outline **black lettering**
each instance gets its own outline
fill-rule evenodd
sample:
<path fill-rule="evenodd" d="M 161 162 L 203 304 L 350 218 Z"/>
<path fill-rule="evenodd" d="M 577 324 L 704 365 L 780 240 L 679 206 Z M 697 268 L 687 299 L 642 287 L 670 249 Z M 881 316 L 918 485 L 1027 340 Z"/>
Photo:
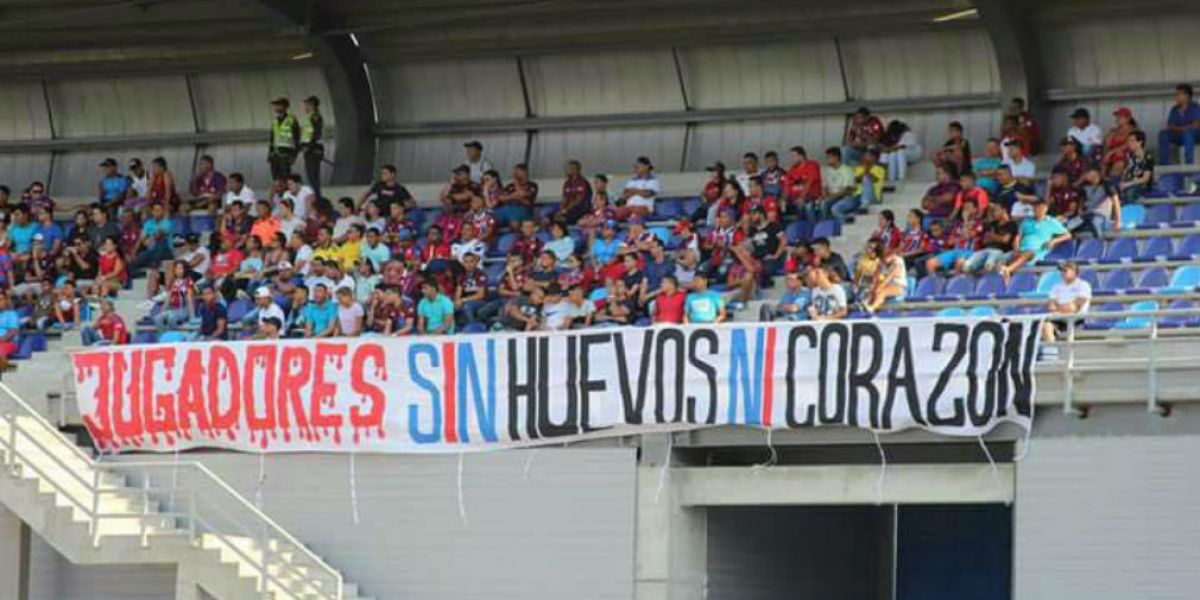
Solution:
<path fill-rule="evenodd" d="M 578 433 L 578 393 L 573 383 L 575 376 L 577 355 L 574 335 L 567 338 L 567 379 L 568 396 L 566 404 L 566 413 L 562 423 L 554 423 L 551 418 L 548 394 L 539 394 L 538 424 L 541 434 L 546 437 L 562 437 Z M 549 355 L 548 349 L 549 337 L 544 337 L 539 339 L 546 344 L 542 348 L 546 350 L 543 355 Z M 541 372 L 548 374 L 548 365 L 543 365 L 547 368 Z M 543 376 L 541 380 L 549 379 Z"/>
<path fill-rule="evenodd" d="M 973 426 L 982 427 L 991 422 L 996 406 L 996 389 L 997 373 L 1004 344 L 1004 332 L 1000 323 L 993 321 L 979 321 L 972 329 L 967 373 L 969 390 L 967 401 L 968 415 Z M 980 352 L 979 345 L 981 339 L 986 335 L 992 336 L 992 360 L 986 371 L 984 384 L 982 409 L 978 410 L 979 397 L 978 382 L 978 363 Z"/>
<path fill-rule="evenodd" d="M 812 426 L 814 423 L 816 407 L 810 403 L 805 407 L 805 415 L 803 420 L 796 420 L 795 415 L 797 401 L 796 382 L 796 364 L 800 353 L 797 347 L 801 338 L 806 338 L 808 342 L 808 350 L 815 349 L 818 344 L 817 334 L 813 327 L 807 325 L 795 326 L 790 330 L 787 348 L 786 414 L 788 427 L 793 428 Z"/>
<path fill-rule="evenodd" d="M 590 333 L 579 336 L 579 364 L 580 416 L 581 430 L 585 433 L 609 428 L 612 426 L 600 427 L 590 427 L 590 398 L 593 393 L 601 393 L 607 390 L 606 380 L 602 379 L 590 379 L 590 368 L 591 348 L 596 345 L 605 344 L 611 342 L 612 336 L 606 333 Z"/>
<path fill-rule="evenodd" d="M 714 424 L 716 419 L 717 404 L 717 376 L 715 368 L 699 358 L 698 351 L 699 342 L 704 341 L 708 342 L 708 354 L 713 355 L 720 353 L 719 339 L 715 331 L 708 329 L 696 329 L 691 331 L 688 342 L 688 361 L 692 367 L 704 374 L 708 389 L 708 405 L 707 416 L 704 422 L 708 424 Z M 687 423 L 698 424 L 696 413 L 698 399 L 694 396 L 689 395 L 687 399 Z"/>
<path fill-rule="evenodd" d="M 849 335 L 847 326 L 842 323 L 828 323 L 822 328 L 820 342 L 819 397 L 818 401 L 819 405 L 818 415 L 821 424 L 840 424 L 844 422 L 846 407 L 847 362 L 848 340 Z M 833 399 L 835 410 L 831 413 L 829 409 L 828 379 L 830 354 L 830 340 L 835 336 L 839 338 L 836 357 L 837 363 L 835 377 L 836 390 Z"/>
<path fill-rule="evenodd" d="M 668 377 L 664 367 L 665 356 L 664 347 L 669 342 L 674 344 L 674 372 L 669 378 L 673 383 L 674 390 L 673 403 L 673 415 L 670 420 L 677 423 L 682 419 L 683 406 L 685 395 L 685 342 L 683 332 L 678 329 L 663 329 L 658 332 L 655 347 L 656 399 L 655 417 L 658 424 L 667 422 L 665 414 L 665 385 Z"/>
<path fill-rule="evenodd" d="M 910 329 L 905 326 L 899 326 L 897 331 L 888 378 L 887 395 L 884 403 L 881 426 L 882 430 L 890 430 L 892 426 L 892 409 L 898 392 L 902 390 L 905 395 L 911 417 L 919 425 L 927 425 L 923 413 L 916 382 L 914 361 L 912 350 Z M 899 374 L 903 368 L 903 375 Z"/>
<path fill-rule="evenodd" d="M 1001 417 L 1007 416 L 1007 408 L 1010 402 L 1018 415 L 1025 416 L 1032 416 L 1031 398 L 1033 391 L 1032 364 L 1039 333 L 1041 321 L 1029 321 L 1031 327 L 1026 331 L 1024 322 L 1014 321 L 1008 324 L 1008 334 L 1004 344 L 1003 357 L 999 369 L 1001 376 L 998 382 L 998 395 L 1000 399 L 997 415 Z M 1010 383 L 1012 387 L 1011 394 L 1009 388 Z"/>
<path fill-rule="evenodd" d="M 530 439 L 538 439 L 538 435 L 536 426 L 538 363 L 536 338 L 525 338 L 526 351 L 525 360 L 525 381 L 520 378 L 518 372 L 518 338 L 508 339 L 508 409 L 509 431 L 512 440 L 520 440 L 519 413 L 518 406 L 523 398 L 526 405 L 525 427 Z"/>
<path fill-rule="evenodd" d="M 643 423 L 642 411 L 644 407 L 646 393 L 648 372 L 654 332 L 648 329 L 644 333 L 637 383 L 637 391 L 635 399 L 631 391 L 623 334 L 619 333 L 614 334 L 614 341 L 617 358 L 618 374 L 624 409 L 624 423 L 634 425 Z"/>
<path fill-rule="evenodd" d="M 962 426 L 965 422 L 964 400 L 961 396 L 953 399 L 953 414 L 947 418 L 940 417 L 937 411 L 937 403 L 948 384 L 951 377 L 965 355 L 969 333 L 967 325 L 959 323 L 935 323 L 933 346 L 933 352 L 940 352 L 942 348 L 942 342 L 947 333 L 953 333 L 956 337 L 956 341 L 952 355 L 946 366 L 942 370 L 928 399 L 926 412 L 930 426 Z"/>
<path fill-rule="evenodd" d="M 865 390 L 870 399 L 870 416 L 871 428 L 879 429 L 879 415 L 880 394 L 873 381 L 882 363 L 882 334 L 876 324 L 867 322 L 853 323 L 851 334 L 851 345 L 849 353 L 850 363 L 848 385 L 848 413 L 849 425 L 858 427 L 858 390 Z M 859 360 L 864 339 L 869 339 L 871 343 L 869 361 L 866 369 L 859 371 Z"/>

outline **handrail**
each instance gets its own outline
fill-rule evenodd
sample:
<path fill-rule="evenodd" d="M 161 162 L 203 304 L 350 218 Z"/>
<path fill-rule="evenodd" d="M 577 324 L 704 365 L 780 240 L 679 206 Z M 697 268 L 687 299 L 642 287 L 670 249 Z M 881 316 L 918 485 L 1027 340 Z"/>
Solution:
<path fill-rule="evenodd" d="M 0 381 L 0 388 L 17 409 L 1 416 L 11 428 L 6 440 L 0 440 L 0 446 L 8 449 L 8 462 L 14 465 L 19 458 L 76 508 L 90 518 L 92 535 L 98 535 L 98 521 L 105 519 L 139 519 L 144 542 L 146 533 L 145 521 L 150 518 L 180 518 L 182 512 L 169 510 L 148 513 L 149 471 L 181 468 L 198 474 L 202 482 L 214 485 L 224 496 L 233 498 L 236 506 L 246 510 L 263 528 L 262 534 L 252 533 L 244 534 L 250 539 L 261 539 L 264 544 L 258 561 L 235 544 L 228 542 L 225 532 L 211 527 L 213 533 L 250 564 L 259 563 L 264 589 L 269 580 L 285 589 L 290 586 L 278 577 L 286 571 L 302 580 L 297 584 L 324 597 L 342 600 L 344 581 L 342 575 L 203 464 L 195 461 L 166 463 L 156 462 L 115 462 L 95 460 L 67 438 L 4 383 Z M 103 489 L 100 473 L 117 473 L 130 470 L 139 471 L 147 475 L 143 490 L 143 513 L 102 513 L 99 508 L 99 497 L 104 494 L 117 493 L 118 489 Z M 76 480 L 93 501 L 89 508 L 83 499 L 77 498 L 33 460 L 20 451 L 16 439 L 18 434 L 23 435 L 42 453 Z M 80 474 L 78 468 L 67 464 L 41 440 L 28 431 L 23 421 L 17 417 L 28 417 L 91 471 L 92 481 Z M 278 560 L 280 568 L 277 574 L 270 573 L 271 542 L 284 542 L 322 574 L 303 574 L 292 561 Z M 189 536 L 194 538 L 196 521 L 205 519 L 196 512 L 195 489 L 196 483 L 192 483 L 190 511 L 187 515 Z M 331 594 L 322 590 L 321 580 L 332 580 L 334 587 Z M 251 529 L 241 523 L 240 528 Z"/>

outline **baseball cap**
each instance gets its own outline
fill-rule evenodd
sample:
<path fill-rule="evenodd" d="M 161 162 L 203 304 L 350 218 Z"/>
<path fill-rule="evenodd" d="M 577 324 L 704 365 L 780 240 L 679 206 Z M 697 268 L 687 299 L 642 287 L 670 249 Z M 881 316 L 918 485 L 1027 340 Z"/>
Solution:
<path fill-rule="evenodd" d="M 475 148 L 482 151 L 483 147 L 482 143 L 477 140 L 472 140 L 465 143 L 463 147 L 470 148 Z"/>
<path fill-rule="evenodd" d="M 137 168 L 142 166 L 143 164 L 140 158 L 133 158 L 129 160 L 128 165 L 129 168 Z"/>
<path fill-rule="evenodd" d="M 119 163 L 113 158 L 110 157 L 103 160 L 98 166 L 105 167 L 116 167 Z"/>
<path fill-rule="evenodd" d="M 725 171 L 726 167 L 723 162 L 717 161 L 712 166 L 706 167 L 706 171 L 712 172 L 717 171 Z"/>
<path fill-rule="evenodd" d="M 1090 114 L 1088 110 L 1081 107 L 1074 110 L 1070 115 L 1070 119 L 1077 119 L 1079 118 L 1090 119 Z"/>
<path fill-rule="evenodd" d="M 201 238 L 200 234 L 196 233 L 189 233 L 185 238 L 186 242 L 191 244 L 195 244 L 200 242 L 200 238 Z"/>
<path fill-rule="evenodd" d="M 273 105 L 280 105 L 286 107 L 290 105 L 290 103 L 288 99 L 284 97 L 278 97 L 269 102 Z"/>
<path fill-rule="evenodd" d="M 1118 116 L 1128 118 L 1132 118 L 1133 114 L 1132 110 L 1126 107 L 1118 107 L 1113 113 L 1114 116 Z"/>
<path fill-rule="evenodd" d="M 265 286 L 261 286 L 256 289 L 255 294 L 255 298 L 271 298 L 272 296 L 269 288 Z"/>
<path fill-rule="evenodd" d="M 651 169 L 655 168 L 654 167 L 650 159 L 646 156 L 640 156 L 635 160 L 636 164 L 644 165 Z"/>

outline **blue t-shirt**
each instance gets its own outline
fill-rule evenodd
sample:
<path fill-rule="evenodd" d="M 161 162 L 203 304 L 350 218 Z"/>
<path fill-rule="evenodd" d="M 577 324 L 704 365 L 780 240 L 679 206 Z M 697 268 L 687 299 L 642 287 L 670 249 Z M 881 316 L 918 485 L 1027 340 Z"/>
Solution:
<path fill-rule="evenodd" d="M 122 175 L 113 175 L 111 176 L 106 176 L 100 181 L 101 193 L 101 201 L 106 202 L 112 202 L 123 199 L 126 195 L 129 188 L 129 182 L 128 178 Z"/>
<path fill-rule="evenodd" d="M 455 329 L 454 318 L 454 304 L 445 294 L 439 294 L 432 300 L 423 297 L 418 304 L 417 309 L 418 315 L 425 318 L 425 332 L 430 332 L 439 329 L 448 320 L 450 325 L 446 333 L 454 333 Z"/>
<path fill-rule="evenodd" d="M 1004 164 L 1001 158 L 984 157 L 976 158 L 974 162 L 973 168 L 976 173 L 986 170 L 993 170 L 998 168 Z M 978 186 L 986 190 L 989 194 L 994 195 L 998 193 L 1000 186 L 997 180 L 991 177 L 986 177 L 980 176 L 977 180 Z"/>
<path fill-rule="evenodd" d="M 1020 244 L 1019 251 L 1024 252 L 1033 252 L 1037 260 L 1043 259 L 1049 252 L 1048 242 L 1054 238 L 1069 232 L 1059 220 L 1048 216 L 1040 221 L 1032 217 L 1024 219 L 1020 225 Z"/>
<path fill-rule="evenodd" d="M 210 337 L 216 332 L 219 320 L 227 319 L 227 310 L 225 304 L 218 300 L 210 307 L 207 303 L 201 302 L 197 308 L 197 312 L 200 319 L 199 333 L 203 336 Z M 219 339 L 224 339 L 224 333 Z"/>
<path fill-rule="evenodd" d="M 593 243 L 591 251 L 596 263 L 599 264 L 607 264 L 615 257 L 622 243 L 615 237 L 611 241 L 607 241 L 597 236 Z"/>
<path fill-rule="evenodd" d="M 301 311 L 301 318 L 304 322 L 312 325 L 314 335 L 326 331 L 331 325 L 337 317 L 337 310 L 334 303 L 327 300 L 322 306 L 314 302 L 306 304 Z"/>
<path fill-rule="evenodd" d="M 42 234 L 43 242 L 43 247 L 47 250 L 51 249 L 55 242 L 64 240 L 64 235 L 60 226 L 54 223 L 39 225 L 38 233 Z"/>
<path fill-rule="evenodd" d="M 0 335 L 4 335 L 14 329 L 19 329 L 21 326 L 19 313 L 14 309 L 6 309 L 0 312 Z"/>
<path fill-rule="evenodd" d="M 693 292 L 689 294 L 685 302 L 685 310 L 690 323 L 711 323 L 716 321 L 724 302 L 720 294 L 710 290 L 702 292 Z"/>
<path fill-rule="evenodd" d="M 169 247 L 171 240 L 171 235 L 173 228 L 172 220 L 166 218 L 159 220 L 148 218 L 143 223 L 142 228 L 143 234 L 148 237 L 152 237 L 156 234 L 162 232 L 162 237 L 156 243 L 156 245 L 165 245 Z"/>
<path fill-rule="evenodd" d="M 27 223 L 23 225 L 14 224 L 9 226 L 8 232 L 12 245 L 13 251 L 18 254 L 24 254 L 30 251 L 34 234 L 38 232 L 39 226 L 33 223 Z"/>
<path fill-rule="evenodd" d="M 1181 127 L 1186 126 L 1196 120 L 1200 120 L 1200 105 L 1195 102 L 1190 102 L 1185 112 L 1181 111 L 1177 104 L 1170 109 L 1168 116 L 1168 126 Z"/>

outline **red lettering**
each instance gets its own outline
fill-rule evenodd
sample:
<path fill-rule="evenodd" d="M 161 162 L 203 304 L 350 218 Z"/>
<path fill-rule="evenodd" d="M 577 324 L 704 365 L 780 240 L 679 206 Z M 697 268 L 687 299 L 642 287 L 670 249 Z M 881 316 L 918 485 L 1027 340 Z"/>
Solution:
<path fill-rule="evenodd" d="M 228 439 L 232 441 L 236 436 L 235 430 L 239 421 L 241 406 L 241 390 L 236 356 L 228 347 L 212 346 L 209 350 L 209 369 L 207 386 L 209 410 L 214 430 L 225 432 Z M 229 390 L 229 405 L 227 411 L 221 412 L 220 382 L 228 380 Z"/>
<path fill-rule="evenodd" d="M 290 441 L 289 414 L 294 415 L 297 429 L 301 439 L 315 438 L 309 426 L 301 390 L 308 385 L 312 373 L 311 364 L 312 357 L 309 350 L 302 346 L 285 346 L 281 352 L 277 401 L 279 426 L 284 431 L 284 441 Z M 297 365 L 300 370 L 293 372 L 292 365 Z"/>
<path fill-rule="evenodd" d="M 330 429 L 336 443 L 340 443 L 340 431 L 343 421 L 343 416 L 339 414 L 329 414 L 322 412 L 325 407 L 334 408 L 337 385 L 326 380 L 325 375 L 325 369 L 328 362 L 332 361 L 336 364 L 336 368 L 340 370 L 347 350 L 347 344 L 323 343 L 317 343 L 314 359 L 314 375 L 312 385 L 310 420 L 314 428 L 321 429 Z"/>
<path fill-rule="evenodd" d="M 110 410 L 110 353 L 94 352 L 92 353 L 79 353 L 72 356 L 73 366 L 75 370 L 77 383 L 81 383 L 90 377 L 96 377 L 95 400 L 94 413 L 82 415 L 82 419 L 98 449 L 103 450 L 113 445 L 113 434 Z"/>
<path fill-rule="evenodd" d="M 144 351 L 144 360 L 140 374 L 141 394 L 143 398 L 142 411 L 144 424 L 154 443 L 158 443 L 158 434 L 172 432 L 177 428 L 173 395 L 169 394 L 155 395 L 154 385 L 158 378 L 154 368 L 157 363 L 163 363 L 166 373 L 170 373 L 175 360 L 175 349 L 169 346 L 150 348 Z M 173 436 L 167 436 L 168 443 L 173 442 Z"/>
<path fill-rule="evenodd" d="M 264 450 L 268 444 L 268 438 L 274 436 L 277 424 L 275 399 L 276 349 L 275 345 L 254 345 L 247 348 L 244 368 L 243 397 L 246 419 L 251 436 L 251 444 L 257 439 Z M 257 403 L 254 398 L 255 378 L 258 366 L 264 371 L 263 384 L 263 416 L 257 413 Z"/>
<path fill-rule="evenodd" d="M 442 393 L 444 406 L 443 413 L 445 417 L 443 421 L 443 434 L 445 439 L 450 442 L 457 442 L 457 409 L 455 395 L 456 391 L 455 364 L 455 345 L 451 342 L 445 342 L 443 346 L 443 355 L 442 366 L 444 383 Z"/>
<path fill-rule="evenodd" d="M 353 355 L 351 369 L 351 387 L 354 392 L 361 395 L 363 400 L 369 402 L 370 410 L 364 412 L 361 406 L 352 406 L 349 411 L 351 424 L 355 428 L 354 437 L 355 444 L 359 443 L 359 432 L 364 429 L 375 428 L 381 438 L 384 434 L 383 417 L 386 406 L 386 398 L 383 392 L 378 386 L 368 382 L 365 378 L 366 365 L 369 360 L 374 364 L 377 380 L 386 381 L 386 367 L 384 350 L 379 344 L 367 343 L 359 346 Z"/>
<path fill-rule="evenodd" d="M 115 437 L 120 444 L 129 442 L 140 446 L 144 430 L 141 408 L 140 383 L 135 375 L 140 372 L 142 361 L 142 350 L 132 350 L 128 352 L 113 352 L 112 400 Z M 127 354 L 131 359 L 129 364 L 125 363 Z M 128 401 L 128 419 L 126 415 L 126 401 Z M 127 372 L 129 381 L 126 389 Z"/>
<path fill-rule="evenodd" d="M 212 436 L 212 427 L 205 406 L 205 402 L 203 381 L 202 354 L 199 349 L 192 349 L 188 351 L 180 380 L 177 399 L 178 406 L 177 411 L 178 417 L 177 430 L 187 439 L 192 439 L 191 430 L 194 427 L 200 430 L 202 436 Z M 193 414 L 195 419 L 194 426 L 192 420 Z"/>

